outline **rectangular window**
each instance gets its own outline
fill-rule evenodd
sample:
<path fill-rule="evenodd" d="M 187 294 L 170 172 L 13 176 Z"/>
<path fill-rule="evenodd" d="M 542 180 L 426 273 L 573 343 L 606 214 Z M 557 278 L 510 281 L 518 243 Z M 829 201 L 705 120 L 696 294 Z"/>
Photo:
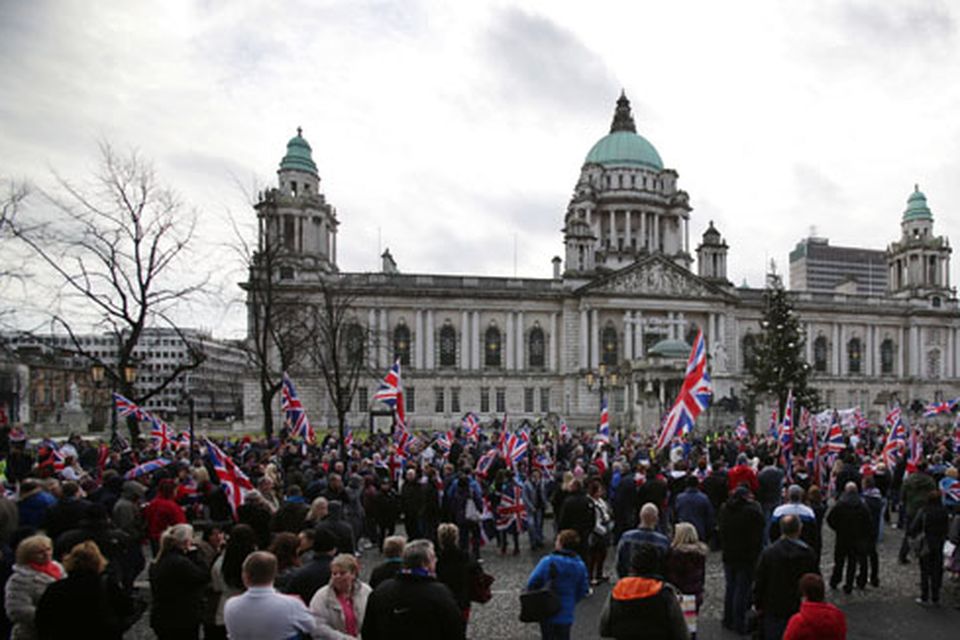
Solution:
<path fill-rule="evenodd" d="M 480 387 L 480 413 L 489 413 L 490 409 L 490 405 L 489 388 L 485 387 Z"/>
<path fill-rule="evenodd" d="M 614 413 L 623 413 L 624 409 L 624 404 L 625 390 L 621 388 L 619 389 L 614 389 L 612 392 L 612 408 Z"/>
<path fill-rule="evenodd" d="M 528 413 L 532 413 L 534 410 L 534 388 L 524 388 L 524 412 Z"/>
<path fill-rule="evenodd" d="M 406 414 L 413 414 L 415 411 L 415 387 L 407 387 L 404 389 L 404 393 L 406 405 Z"/>
<path fill-rule="evenodd" d="M 551 389 L 548 387 L 544 387 L 540 389 L 540 409 L 541 413 L 547 413 L 551 411 L 550 407 L 550 403 Z"/>
<path fill-rule="evenodd" d="M 506 410 L 506 388 L 497 388 L 495 394 L 496 392 L 496 406 L 495 411 L 499 413 L 504 413 Z"/>
<path fill-rule="evenodd" d="M 367 412 L 369 403 L 368 396 L 368 390 L 366 386 L 358 386 L 356 393 L 356 402 L 357 406 L 355 411 L 360 412 Z"/>
<path fill-rule="evenodd" d="M 445 404 L 444 387 L 434 387 L 435 411 L 437 413 L 444 413 L 445 408 Z"/>
<path fill-rule="evenodd" d="M 450 390 L 450 409 L 451 413 L 455 414 L 459 414 L 461 410 L 460 407 L 460 387 L 452 387 Z"/>

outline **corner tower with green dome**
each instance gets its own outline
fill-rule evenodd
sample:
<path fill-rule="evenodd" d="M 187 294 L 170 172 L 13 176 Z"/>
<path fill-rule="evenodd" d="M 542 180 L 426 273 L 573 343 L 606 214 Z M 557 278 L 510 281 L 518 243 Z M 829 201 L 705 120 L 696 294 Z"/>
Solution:
<path fill-rule="evenodd" d="M 902 238 L 888 247 L 889 287 L 895 297 L 919 299 L 934 307 L 938 307 L 953 295 L 950 286 L 950 255 L 952 251 L 947 237 L 933 235 L 933 216 L 924 193 L 919 190 L 919 185 L 915 185 L 914 190 L 907 199 L 907 206 L 903 213 L 901 222 Z"/>
<path fill-rule="evenodd" d="M 564 234 L 566 255 L 565 274 L 568 278 L 591 278 L 597 274 L 622 268 L 649 254 L 661 254 L 688 270 L 692 262 L 689 246 L 689 196 L 677 187 L 677 171 L 666 169 L 656 148 L 638 133 L 628 97 L 622 92 L 617 102 L 609 133 L 594 144 L 587 154 L 565 216 Z"/>
<path fill-rule="evenodd" d="M 298 127 L 296 135 L 289 140 L 278 168 L 278 186 L 260 193 L 258 202 L 254 207 L 257 213 L 259 226 L 259 254 L 262 260 L 269 258 L 271 272 L 281 280 L 301 281 L 316 281 L 322 274 L 336 272 L 336 238 L 338 222 L 335 210 L 320 191 L 320 180 L 317 166 L 312 157 L 312 148 L 302 134 L 302 129 Z"/>

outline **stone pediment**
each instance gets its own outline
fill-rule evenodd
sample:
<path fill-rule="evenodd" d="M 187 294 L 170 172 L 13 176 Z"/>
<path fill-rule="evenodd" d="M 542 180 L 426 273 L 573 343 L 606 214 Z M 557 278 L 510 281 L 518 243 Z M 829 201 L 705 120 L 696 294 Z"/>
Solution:
<path fill-rule="evenodd" d="M 730 294 L 668 260 L 659 256 L 652 256 L 606 275 L 583 286 L 578 293 L 597 293 L 632 296 L 644 296 L 678 298 L 732 298 Z"/>

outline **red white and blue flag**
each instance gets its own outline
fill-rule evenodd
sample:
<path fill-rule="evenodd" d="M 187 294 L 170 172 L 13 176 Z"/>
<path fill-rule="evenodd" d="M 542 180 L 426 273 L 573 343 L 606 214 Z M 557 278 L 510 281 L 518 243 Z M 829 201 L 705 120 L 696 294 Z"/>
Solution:
<path fill-rule="evenodd" d="M 393 410 L 398 424 L 405 429 L 406 425 L 404 399 L 401 376 L 401 366 L 399 358 L 398 358 L 388 372 L 375 393 L 372 399 L 383 402 Z"/>
<path fill-rule="evenodd" d="M 750 434 L 749 433 L 749 429 L 744 417 L 739 417 L 734 430 L 735 437 L 739 439 L 748 439 Z"/>
<path fill-rule="evenodd" d="M 472 412 L 468 412 L 464 417 L 462 421 L 462 425 L 465 437 L 475 442 L 479 440 L 480 432 L 480 425 L 478 416 Z"/>
<path fill-rule="evenodd" d="M 132 416 L 138 421 L 146 420 L 145 413 L 142 408 L 127 398 L 118 393 L 113 392 L 113 397 L 116 411 L 120 417 L 125 417 Z"/>
<path fill-rule="evenodd" d="M 153 472 L 170 464 L 170 460 L 162 458 L 159 458 L 145 462 L 134 467 L 125 473 L 124 478 L 127 480 L 132 480 L 136 478 Z"/>
<path fill-rule="evenodd" d="M 899 404 L 885 417 L 890 429 L 887 435 L 882 452 L 882 458 L 887 467 L 892 471 L 897 462 L 897 457 L 901 449 L 906 443 L 906 430 L 902 418 L 902 413 Z"/>
<path fill-rule="evenodd" d="M 510 433 L 504 432 L 504 437 L 501 438 L 503 455 L 507 463 L 508 467 L 515 468 L 517 464 L 521 461 L 526 454 L 529 446 L 529 436 L 523 429 L 519 432 L 515 433 Z"/>
<path fill-rule="evenodd" d="M 791 462 L 794 434 L 793 416 L 794 408 L 794 401 L 792 391 L 789 391 L 784 410 L 784 418 L 779 430 L 778 439 L 780 447 L 780 462 L 786 473 L 788 479 L 792 478 L 792 471 Z"/>
<path fill-rule="evenodd" d="M 600 420 L 596 439 L 604 443 L 610 443 L 610 429 L 609 416 L 608 401 L 606 397 L 602 397 L 600 405 Z"/>
<path fill-rule="evenodd" d="M 774 407 L 772 411 L 768 428 L 768 432 L 770 436 L 775 438 L 778 437 L 778 427 L 779 423 L 778 418 L 778 408 Z"/>
<path fill-rule="evenodd" d="M 234 519 L 237 519 L 237 510 L 242 503 L 246 491 L 253 490 L 253 485 L 249 479 L 230 457 L 226 454 L 210 440 L 206 438 L 206 446 L 210 460 L 219 480 L 220 485 L 224 488 Z"/>
<path fill-rule="evenodd" d="M 285 424 L 290 433 L 291 437 L 300 439 L 309 444 L 314 444 L 316 440 L 315 433 L 309 422 L 304 406 L 299 398 L 294 383 L 285 371 L 282 376 L 281 404 L 284 415 Z"/>
<path fill-rule="evenodd" d="M 960 403 L 960 397 L 951 401 L 934 402 L 926 406 L 923 415 L 925 417 L 933 417 L 942 414 L 950 414 L 958 403 Z"/>
<path fill-rule="evenodd" d="M 500 497 L 500 501 L 497 510 L 496 528 L 500 531 L 507 530 L 515 526 L 516 533 L 521 533 L 525 530 L 527 514 L 523 499 L 523 486 L 515 477 L 508 491 L 503 492 Z"/>
<path fill-rule="evenodd" d="M 490 469 L 498 455 L 498 450 L 495 448 L 491 448 L 482 455 L 480 457 L 477 462 L 476 469 L 476 474 L 482 477 L 486 477 Z"/>
<path fill-rule="evenodd" d="M 541 452 L 532 458 L 532 465 L 534 469 L 539 469 L 545 474 L 552 474 L 555 469 L 555 463 L 551 458 L 549 454 L 545 452 Z"/>
<path fill-rule="evenodd" d="M 684 381 L 675 403 L 666 417 L 656 445 L 658 451 L 662 449 L 677 436 L 687 433 L 694 427 L 698 415 L 709 406 L 712 398 L 712 383 L 707 370 L 706 347 L 702 330 L 699 330 L 688 360 Z"/>
<path fill-rule="evenodd" d="M 154 447 L 161 451 L 168 449 L 173 445 L 175 436 L 172 429 L 162 420 L 151 414 L 146 414 L 151 426 L 150 437 Z"/>
<path fill-rule="evenodd" d="M 909 429 L 909 434 L 907 439 L 908 453 L 906 468 L 906 473 L 915 473 L 918 469 L 918 465 L 922 460 L 924 455 L 923 442 L 923 436 L 918 425 L 911 425 Z"/>
<path fill-rule="evenodd" d="M 442 432 L 438 435 L 435 442 L 442 452 L 446 455 L 450 453 L 454 439 L 454 433 L 451 429 L 447 431 Z"/>
<path fill-rule="evenodd" d="M 354 443 L 354 438 L 352 430 L 348 425 L 345 425 L 344 443 L 344 447 L 348 449 L 352 447 Z"/>
<path fill-rule="evenodd" d="M 839 421 L 839 417 L 835 412 L 835 417 L 830 426 L 823 447 L 826 452 L 833 453 L 842 453 L 846 448 L 846 444 L 844 441 L 842 428 Z"/>

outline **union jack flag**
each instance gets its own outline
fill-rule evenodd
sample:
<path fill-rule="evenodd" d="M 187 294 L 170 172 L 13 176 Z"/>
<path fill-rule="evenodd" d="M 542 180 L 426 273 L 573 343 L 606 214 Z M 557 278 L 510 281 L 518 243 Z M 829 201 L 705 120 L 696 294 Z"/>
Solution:
<path fill-rule="evenodd" d="M 52 440 L 46 439 L 41 443 L 45 446 L 50 449 L 50 461 L 55 472 L 60 473 L 65 467 L 65 456 L 59 449 L 58 445 Z"/>
<path fill-rule="evenodd" d="M 454 433 L 451 429 L 447 431 L 442 432 L 438 435 L 435 442 L 442 451 L 446 454 L 450 452 L 454 439 Z"/>
<path fill-rule="evenodd" d="M 778 437 L 778 408 L 774 407 L 771 414 L 768 430 L 769 435 L 772 437 Z"/>
<path fill-rule="evenodd" d="M 127 398 L 118 393 L 114 392 L 113 397 L 116 410 L 120 417 L 125 417 L 132 416 L 138 421 L 142 421 L 146 420 L 146 412 L 139 406 Z"/>
<path fill-rule="evenodd" d="M 901 408 L 898 405 L 888 414 L 886 420 L 890 426 L 881 455 L 888 468 L 893 469 L 897 461 L 896 457 L 902 447 L 906 442 L 906 430 L 902 418 Z"/>
<path fill-rule="evenodd" d="M 673 407 L 667 415 L 656 445 L 658 450 L 663 449 L 676 435 L 689 432 L 694 426 L 698 415 L 710 405 L 712 394 L 712 383 L 707 370 L 706 347 L 702 330 L 699 330 L 687 364 L 684 382 Z"/>
<path fill-rule="evenodd" d="M 515 467 L 526 454 L 529 446 L 529 436 L 523 431 L 516 433 L 511 433 L 502 439 L 504 457 L 509 467 Z"/>
<path fill-rule="evenodd" d="M 480 430 L 480 425 L 478 417 L 474 412 L 468 412 L 464 417 L 462 421 L 465 437 L 475 442 L 479 440 Z"/>
<path fill-rule="evenodd" d="M 344 447 L 348 449 L 352 447 L 354 442 L 354 439 L 352 430 L 349 426 L 345 426 L 344 443 Z"/>
<path fill-rule="evenodd" d="M 310 444 L 314 444 L 316 440 L 315 432 L 310 424 L 304 407 L 298 396 L 294 383 L 285 371 L 282 376 L 282 387 L 281 400 L 285 423 L 290 432 L 291 437 L 298 438 Z"/>
<path fill-rule="evenodd" d="M 539 469 L 546 474 L 552 474 L 555 469 L 555 463 L 551 458 L 547 452 L 540 452 L 532 459 L 532 465 L 534 469 Z"/>
<path fill-rule="evenodd" d="M 399 358 L 398 358 L 388 372 L 375 393 L 373 399 L 382 402 L 394 410 L 397 422 L 401 426 L 405 428 L 406 424 L 404 402 L 404 396 L 402 388 L 401 371 L 401 366 Z"/>
<path fill-rule="evenodd" d="M 405 457 L 411 454 L 413 445 L 417 442 L 417 438 L 409 431 L 405 427 L 402 423 L 398 421 L 393 434 L 395 444 L 398 452 L 401 456 Z"/>
<path fill-rule="evenodd" d="M 520 533 L 524 531 L 526 526 L 526 519 L 527 515 L 523 500 L 523 487 L 515 477 L 509 490 L 501 494 L 499 504 L 497 508 L 497 515 L 496 526 L 498 530 L 507 530 L 514 526 L 516 527 L 516 532 Z"/>
<path fill-rule="evenodd" d="M 922 461 L 924 455 L 923 436 L 919 427 L 915 425 L 911 425 L 909 430 L 908 441 L 908 446 L 909 452 L 907 460 L 906 469 L 907 474 L 917 472 L 919 463 Z"/>
<path fill-rule="evenodd" d="M 190 445 L 190 437 L 188 432 L 182 431 L 176 436 L 174 440 L 176 449 L 189 449 Z"/>
<path fill-rule="evenodd" d="M 496 459 L 498 455 L 498 450 L 495 448 L 491 448 L 482 455 L 480 457 L 477 462 L 476 469 L 476 474 L 482 477 L 486 477 L 493 463 Z"/>
<path fill-rule="evenodd" d="M 931 417 L 942 414 L 950 414 L 953 410 L 956 404 L 960 402 L 960 398 L 950 401 L 934 402 L 926 406 L 923 415 L 925 417 Z"/>
<path fill-rule="evenodd" d="M 750 434 L 749 433 L 749 429 L 744 417 L 742 415 L 738 420 L 734 430 L 735 437 L 739 439 L 748 439 Z"/>
<path fill-rule="evenodd" d="M 151 414 L 147 414 L 147 418 L 151 424 L 150 437 L 154 445 L 158 450 L 162 451 L 172 446 L 174 441 L 174 435 L 171 428 L 164 422 Z"/>
<path fill-rule="evenodd" d="M 606 397 L 602 397 L 600 405 L 600 420 L 596 439 L 602 442 L 606 443 L 610 442 L 610 432 L 609 417 L 608 402 Z"/>
<path fill-rule="evenodd" d="M 825 451 L 833 453 L 838 453 L 842 452 L 847 448 L 843 438 L 843 432 L 839 420 L 834 420 L 830 426 L 823 446 Z"/>
<path fill-rule="evenodd" d="M 389 470 L 391 480 L 394 484 L 398 484 L 403 474 L 406 461 L 404 456 L 402 453 L 392 452 L 388 455 L 387 462 L 387 467 Z"/>
<path fill-rule="evenodd" d="M 210 440 L 206 438 L 206 444 L 209 457 L 221 485 L 224 489 L 234 518 L 237 519 L 237 510 L 243 502 L 244 492 L 254 488 L 252 483 L 235 462 Z"/>
<path fill-rule="evenodd" d="M 960 504 L 960 481 L 954 478 L 949 477 L 945 477 L 939 482 L 939 487 L 942 494 L 945 506 L 952 507 Z"/>
<path fill-rule="evenodd" d="M 134 467 L 125 473 L 124 478 L 127 480 L 132 480 L 136 478 L 153 472 L 170 464 L 170 460 L 162 458 L 156 458 L 158 459 L 151 460 Z"/>
<path fill-rule="evenodd" d="M 567 440 L 570 436 L 569 428 L 565 420 L 561 416 L 559 423 L 559 435 L 562 440 Z"/>

